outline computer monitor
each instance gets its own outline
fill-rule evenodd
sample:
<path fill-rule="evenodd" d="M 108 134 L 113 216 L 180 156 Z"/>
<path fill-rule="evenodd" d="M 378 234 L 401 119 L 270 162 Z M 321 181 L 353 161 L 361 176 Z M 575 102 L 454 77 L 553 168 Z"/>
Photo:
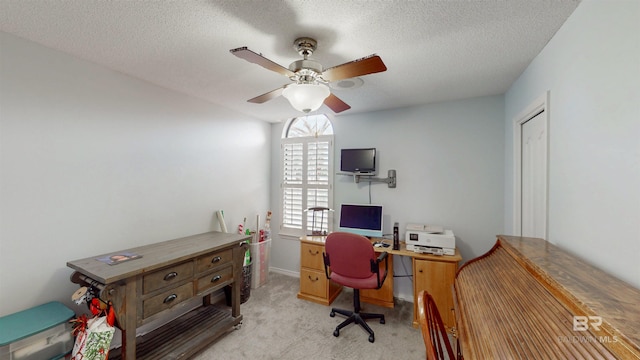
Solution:
<path fill-rule="evenodd" d="M 383 208 L 381 205 L 363 204 L 341 204 L 339 230 L 341 231 L 354 233 L 369 237 L 382 237 L 383 233 Z"/>

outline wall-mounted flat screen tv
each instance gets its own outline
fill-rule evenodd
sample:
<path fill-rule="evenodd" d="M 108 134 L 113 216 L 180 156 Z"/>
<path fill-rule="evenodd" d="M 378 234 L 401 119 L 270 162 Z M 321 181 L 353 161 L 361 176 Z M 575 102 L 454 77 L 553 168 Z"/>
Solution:
<path fill-rule="evenodd" d="M 383 208 L 381 205 L 361 204 L 341 204 L 340 219 L 339 227 L 340 231 L 349 232 L 370 237 L 382 237 L 383 233 Z"/>
<path fill-rule="evenodd" d="M 376 148 L 361 148 L 357 149 L 341 149 L 341 171 L 359 173 L 369 173 L 374 174 L 376 171 Z"/>

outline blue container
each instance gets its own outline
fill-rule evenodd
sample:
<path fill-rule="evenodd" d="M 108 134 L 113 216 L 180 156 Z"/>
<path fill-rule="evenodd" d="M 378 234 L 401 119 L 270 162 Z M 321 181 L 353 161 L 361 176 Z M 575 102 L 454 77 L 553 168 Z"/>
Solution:
<path fill-rule="evenodd" d="M 54 301 L 0 318 L 0 359 L 17 360 L 30 360 L 59 359 L 70 353 L 73 347 L 74 339 L 72 335 L 72 326 L 69 322 L 76 314 L 60 302 Z"/>

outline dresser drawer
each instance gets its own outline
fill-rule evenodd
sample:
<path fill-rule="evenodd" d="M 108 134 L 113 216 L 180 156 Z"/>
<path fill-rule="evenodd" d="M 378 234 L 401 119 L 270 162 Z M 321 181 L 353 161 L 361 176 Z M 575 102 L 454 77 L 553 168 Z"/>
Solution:
<path fill-rule="evenodd" d="M 196 293 L 200 294 L 204 291 L 219 286 L 232 279 L 233 279 L 233 267 L 229 266 L 219 269 L 209 274 L 202 276 L 198 278 Z"/>
<path fill-rule="evenodd" d="M 301 267 L 306 268 L 324 271 L 324 265 L 323 256 L 324 246 L 312 244 L 302 243 L 301 246 Z"/>
<path fill-rule="evenodd" d="M 304 294 L 321 298 L 327 298 L 327 284 L 328 280 L 323 272 L 312 271 L 304 269 L 301 269 L 300 276 L 300 292 Z"/>
<path fill-rule="evenodd" d="M 146 318 L 176 305 L 183 301 L 190 299 L 194 295 L 193 288 L 193 283 L 190 282 L 183 285 L 166 291 L 143 301 L 143 318 Z"/>
<path fill-rule="evenodd" d="M 198 278 L 197 283 L 197 293 L 201 293 L 206 290 L 213 288 L 220 285 L 233 278 L 233 270 L 232 265 L 224 268 L 217 270 L 205 276 Z"/>
<path fill-rule="evenodd" d="M 186 280 L 192 279 L 193 275 L 193 261 L 188 262 L 165 268 L 151 273 L 143 277 L 143 294 L 147 294 L 170 285 L 176 284 Z"/>
<path fill-rule="evenodd" d="M 208 254 L 197 258 L 196 263 L 196 273 L 201 273 L 213 268 L 232 262 L 232 250 L 227 250 L 225 251 L 221 251 Z"/>

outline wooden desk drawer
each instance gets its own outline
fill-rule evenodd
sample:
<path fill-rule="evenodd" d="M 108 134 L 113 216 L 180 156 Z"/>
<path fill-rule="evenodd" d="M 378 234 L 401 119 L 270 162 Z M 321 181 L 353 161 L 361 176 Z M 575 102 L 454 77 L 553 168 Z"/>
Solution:
<path fill-rule="evenodd" d="M 180 264 L 159 270 L 151 273 L 143 277 L 143 294 L 147 294 L 154 291 L 165 287 L 171 285 L 179 283 L 185 280 L 192 279 L 193 275 L 193 262 L 190 261 L 185 263 Z"/>
<path fill-rule="evenodd" d="M 227 251 L 216 252 L 205 255 L 197 258 L 196 263 L 196 273 L 200 273 L 205 272 L 208 270 L 231 262 L 232 258 L 232 250 L 225 250 Z"/>
<path fill-rule="evenodd" d="M 301 243 L 301 267 L 306 268 L 324 271 L 324 265 L 323 256 L 324 246 L 304 243 Z"/>
<path fill-rule="evenodd" d="M 327 298 L 327 284 L 328 280 L 323 272 L 311 271 L 305 269 L 301 269 L 300 276 L 300 292 L 305 294 L 322 298 Z"/>
<path fill-rule="evenodd" d="M 197 281 L 197 293 L 201 293 L 204 291 L 222 284 L 232 279 L 233 277 L 233 270 L 232 266 L 228 266 L 205 276 L 200 277 Z"/>
<path fill-rule="evenodd" d="M 143 301 L 143 319 L 170 308 L 181 302 L 189 299 L 194 295 L 193 288 L 193 283 L 190 282 L 173 289 L 170 289 L 162 293 Z"/>

